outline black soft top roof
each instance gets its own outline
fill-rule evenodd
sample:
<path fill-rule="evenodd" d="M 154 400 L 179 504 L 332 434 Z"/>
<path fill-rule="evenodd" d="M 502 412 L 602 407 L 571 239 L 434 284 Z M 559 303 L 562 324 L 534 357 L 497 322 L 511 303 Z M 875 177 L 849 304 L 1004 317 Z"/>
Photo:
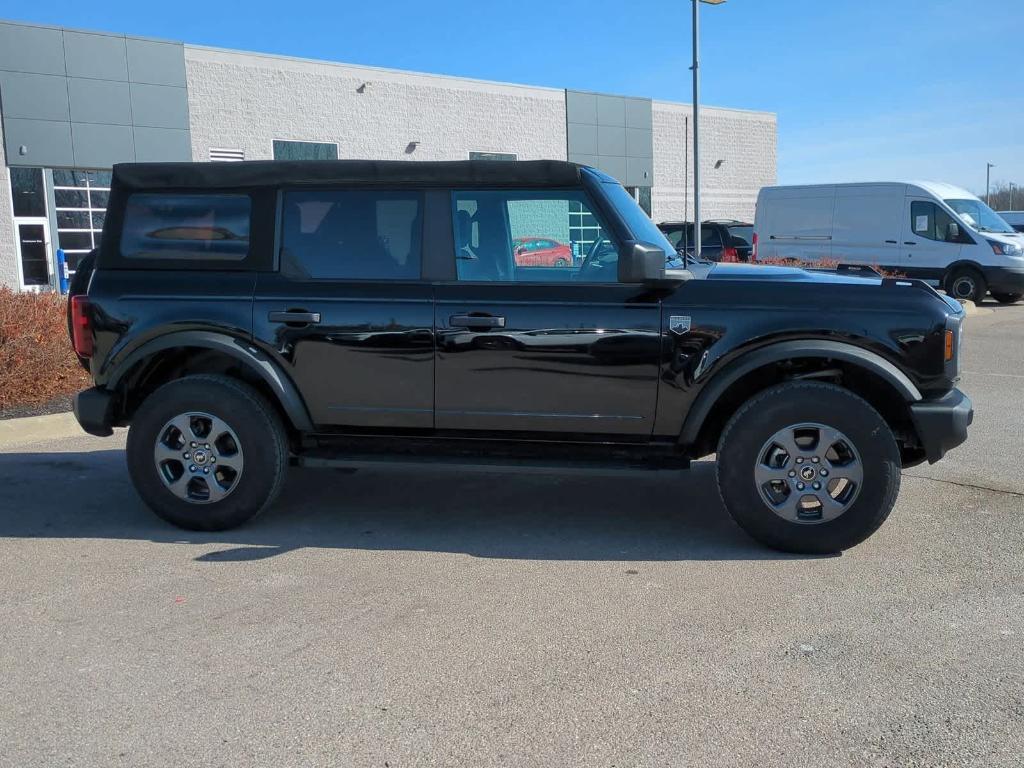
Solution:
<path fill-rule="evenodd" d="M 272 161 L 133 163 L 116 164 L 113 168 L 113 186 L 129 190 L 255 188 L 312 184 L 394 184 L 428 186 L 574 186 L 580 183 L 580 165 L 552 160 L 526 161 L 504 161 L 480 160 L 427 162 L 423 161 L 392 161 L 336 160 L 332 161 Z"/>

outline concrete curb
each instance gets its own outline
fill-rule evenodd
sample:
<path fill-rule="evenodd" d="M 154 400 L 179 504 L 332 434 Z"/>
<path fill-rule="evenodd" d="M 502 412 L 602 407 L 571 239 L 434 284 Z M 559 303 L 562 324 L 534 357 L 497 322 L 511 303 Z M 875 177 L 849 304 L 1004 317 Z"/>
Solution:
<path fill-rule="evenodd" d="M 0 448 L 55 439 L 82 436 L 86 435 L 71 412 L 64 413 L 0 420 Z"/>
<path fill-rule="evenodd" d="M 974 301 L 961 299 L 956 299 L 962 306 L 966 316 L 991 314 L 995 311 L 990 308 L 986 308 L 978 307 Z"/>

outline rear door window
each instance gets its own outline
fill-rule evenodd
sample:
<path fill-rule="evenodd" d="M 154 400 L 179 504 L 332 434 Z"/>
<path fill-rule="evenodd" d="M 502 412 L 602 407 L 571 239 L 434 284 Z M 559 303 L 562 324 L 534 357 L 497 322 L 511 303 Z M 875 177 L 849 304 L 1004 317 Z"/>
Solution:
<path fill-rule="evenodd" d="M 121 255 L 127 259 L 217 260 L 240 261 L 248 255 L 250 239 L 251 201 L 247 195 L 223 194 L 136 193 L 131 195 L 126 204 L 120 247 Z"/>
<path fill-rule="evenodd" d="M 421 264 L 422 198 L 419 192 L 364 190 L 325 190 L 321 191 L 289 191 L 284 194 L 281 258 L 281 273 L 297 279 L 374 280 L 414 280 L 420 278 Z"/>

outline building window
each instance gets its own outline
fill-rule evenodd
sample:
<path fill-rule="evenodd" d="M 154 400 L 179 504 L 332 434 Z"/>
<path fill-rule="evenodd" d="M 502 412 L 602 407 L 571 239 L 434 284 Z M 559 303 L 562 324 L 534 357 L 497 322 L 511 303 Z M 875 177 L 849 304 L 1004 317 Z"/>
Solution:
<path fill-rule="evenodd" d="M 46 213 L 46 208 L 42 169 L 38 168 L 10 167 L 10 178 L 13 206 L 13 213 L 15 217 L 44 217 Z"/>
<path fill-rule="evenodd" d="M 334 143 L 299 141 L 273 140 L 273 160 L 338 160 L 338 145 Z"/>
<path fill-rule="evenodd" d="M 517 160 L 517 155 L 513 153 L 487 152 L 478 151 L 471 151 L 469 154 L 469 160 L 484 160 L 507 161 L 513 161 Z"/>
<path fill-rule="evenodd" d="M 58 169 L 53 171 L 55 213 L 59 247 L 64 250 L 69 272 L 73 273 L 80 259 L 91 250 L 99 246 L 108 202 L 111 178 L 111 171 Z"/>

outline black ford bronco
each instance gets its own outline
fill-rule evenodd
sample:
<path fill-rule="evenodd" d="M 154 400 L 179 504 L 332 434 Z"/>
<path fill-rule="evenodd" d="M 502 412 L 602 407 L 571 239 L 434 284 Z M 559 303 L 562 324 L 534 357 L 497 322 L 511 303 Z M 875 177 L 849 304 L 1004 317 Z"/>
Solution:
<path fill-rule="evenodd" d="M 96 385 L 76 396 L 75 415 L 89 434 L 110 435 L 114 426 L 128 426 L 127 465 L 137 492 L 159 516 L 186 529 L 219 530 L 245 523 L 272 504 L 290 464 L 358 467 L 383 462 L 438 462 L 542 470 L 683 469 L 695 458 L 717 453 L 717 476 L 725 508 L 745 531 L 770 547 L 797 552 L 833 552 L 856 545 L 879 527 L 895 504 L 902 467 L 938 459 L 965 440 L 973 406 L 957 388 L 963 310 L 921 281 L 785 268 L 685 262 L 617 181 L 593 169 L 562 162 L 399 162 L 335 161 L 116 165 L 101 246 L 77 280 L 69 314 L 73 343 Z M 560 259 L 523 259 L 515 242 L 545 240 Z"/>

